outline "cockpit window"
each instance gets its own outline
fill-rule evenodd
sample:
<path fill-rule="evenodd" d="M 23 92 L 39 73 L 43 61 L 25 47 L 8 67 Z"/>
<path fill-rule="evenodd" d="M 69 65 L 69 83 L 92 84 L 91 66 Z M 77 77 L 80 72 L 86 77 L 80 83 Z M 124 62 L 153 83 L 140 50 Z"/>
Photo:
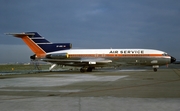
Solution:
<path fill-rule="evenodd" d="M 169 56 L 168 55 L 167 53 L 165 53 L 161 55 L 165 56 Z"/>

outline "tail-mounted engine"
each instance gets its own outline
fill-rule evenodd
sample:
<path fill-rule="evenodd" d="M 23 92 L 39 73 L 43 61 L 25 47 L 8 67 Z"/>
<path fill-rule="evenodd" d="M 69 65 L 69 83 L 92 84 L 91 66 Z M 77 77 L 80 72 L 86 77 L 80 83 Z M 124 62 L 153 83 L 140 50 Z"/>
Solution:
<path fill-rule="evenodd" d="M 46 58 L 53 59 L 64 59 L 68 58 L 68 54 L 66 53 L 58 53 L 56 54 L 50 54 L 46 55 Z"/>
<path fill-rule="evenodd" d="M 31 56 L 30 57 L 31 60 L 35 60 L 36 59 L 36 55 L 35 54 Z"/>

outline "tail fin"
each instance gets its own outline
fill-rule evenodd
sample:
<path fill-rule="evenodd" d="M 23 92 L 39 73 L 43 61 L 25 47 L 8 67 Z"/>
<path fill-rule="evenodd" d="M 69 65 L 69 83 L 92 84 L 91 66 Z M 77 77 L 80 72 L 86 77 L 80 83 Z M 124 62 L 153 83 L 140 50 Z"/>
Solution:
<path fill-rule="evenodd" d="M 47 40 L 43 37 L 41 36 L 36 32 L 27 32 L 23 33 L 9 33 L 6 35 L 12 35 L 16 37 L 21 38 L 29 47 L 36 55 L 38 57 L 44 57 L 42 56 L 46 55 L 46 53 L 62 50 L 70 49 L 72 47 L 71 43 L 52 43 Z"/>

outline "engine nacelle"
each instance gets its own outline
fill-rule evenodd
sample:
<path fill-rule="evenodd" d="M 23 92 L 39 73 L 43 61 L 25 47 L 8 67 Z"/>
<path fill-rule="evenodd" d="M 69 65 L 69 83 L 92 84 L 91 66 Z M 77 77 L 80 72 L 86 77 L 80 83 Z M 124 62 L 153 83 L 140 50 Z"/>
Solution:
<path fill-rule="evenodd" d="M 35 60 L 36 59 L 36 55 L 35 54 L 31 56 L 30 55 L 30 59 Z"/>
<path fill-rule="evenodd" d="M 66 53 L 58 53 L 56 54 L 50 54 L 46 55 L 46 58 L 55 59 L 64 59 L 68 58 L 68 54 Z"/>

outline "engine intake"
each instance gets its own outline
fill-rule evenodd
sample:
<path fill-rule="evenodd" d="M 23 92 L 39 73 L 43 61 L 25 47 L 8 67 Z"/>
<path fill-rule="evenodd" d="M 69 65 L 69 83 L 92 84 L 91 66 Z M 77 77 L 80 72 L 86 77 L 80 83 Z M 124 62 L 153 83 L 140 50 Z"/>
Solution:
<path fill-rule="evenodd" d="M 56 54 L 50 54 L 46 55 L 46 58 L 55 59 L 64 59 L 68 58 L 68 54 L 66 53 L 58 53 Z"/>
<path fill-rule="evenodd" d="M 30 55 L 30 59 L 35 60 L 36 59 L 36 55 L 35 54 L 31 56 Z"/>

